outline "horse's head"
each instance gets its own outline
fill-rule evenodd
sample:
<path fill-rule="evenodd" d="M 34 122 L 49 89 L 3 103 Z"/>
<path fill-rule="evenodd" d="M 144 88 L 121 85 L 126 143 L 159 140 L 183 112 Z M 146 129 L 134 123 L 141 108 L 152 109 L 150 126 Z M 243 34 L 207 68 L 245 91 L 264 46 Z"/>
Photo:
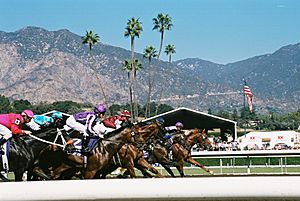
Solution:
<path fill-rule="evenodd" d="M 186 137 L 186 141 L 192 146 L 197 143 L 201 146 L 205 148 L 205 149 L 213 147 L 211 142 L 208 138 L 207 133 L 206 135 L 205 129 L 194 129 L 190 131 L 190 132 Z"/>
<path fill-rule="evenodd" d="M 136 134 L 135 141 L 138 143 L 144 143 L 148 141 L 149 139 L 154 138 L 161 138 L 163 137 L 165 132 L 164 131 L 162 127 L 159 123 L 160 122 L 153 122 L 150 124 L 145 125 L 143 124 L 138 124 L 134 126 L 134 131 Z"/>

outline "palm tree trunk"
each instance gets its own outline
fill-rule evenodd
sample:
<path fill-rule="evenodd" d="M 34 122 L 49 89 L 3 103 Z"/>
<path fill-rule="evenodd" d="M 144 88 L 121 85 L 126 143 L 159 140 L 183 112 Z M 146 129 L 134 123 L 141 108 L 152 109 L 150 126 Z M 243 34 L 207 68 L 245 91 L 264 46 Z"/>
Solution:
<path fill-rule="evenodd" d="M 156 109 L 155 114 L 156 116 L 158 113 L 158 109 L 160 105 L 163 92 L 164 88 L 162 87 L 159 98 Z"/>
<path fill-rule="evenodd" d="M 131 75 L 132 73 L 131 86 L 132 95 L 131 93 L 131 100 L 134 101 L 130 104 L 132 104 L 131 108 L 132 108 L 133 121 L 136 121 L 136 97 L 135 95 L 136 91 L 135 78 L 136 80 L 135 74 L 136 76 L 136 69 L 134 63 L 134 37 L 131 37 L 131 60 L 132 70 Z"/>
<path fill-rule="evenodd" d="M 98 72 L 97 74 L 96 67 L 95 69 L 92 63 L 90 66 L 91 67 L 93 71 L 92 78 L 95 75 L 97 79 L 100 86 L 101 92 L 103 96 L 104 100 L 104 103 L 107 107 L 108 115 L 110 116 L 111 114 L 108 103 L 106 94 L 103 87 L 101 80 L 99 77 Z M 91 51 L 90 53 L 90 57 L 93 58 L 95 58 L 92 55 Z"/>
<path fill-rule="evenodd" d="M 162 30 L 161 35 L 160 46 L 159 51 L 157 59 L 158 57 L 158 61 L 159 60 L 162 49 L 163 43 L 163 37 L 164 33 Z"/>

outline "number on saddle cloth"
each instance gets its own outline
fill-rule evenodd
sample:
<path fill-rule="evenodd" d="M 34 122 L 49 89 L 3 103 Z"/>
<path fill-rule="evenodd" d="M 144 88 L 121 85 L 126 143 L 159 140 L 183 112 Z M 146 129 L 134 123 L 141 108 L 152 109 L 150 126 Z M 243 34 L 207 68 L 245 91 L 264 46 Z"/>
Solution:
<path fill-rule="evenodd" d="M 79 138 L 74 138 L 73 140 L 73 144 L 78 152 L 80 152 L 81 148 L 82 150 L 83 140 Z M 91 137 L 93 138 L 88 138 L 89 142 L 88 141 L 87 147 L 90 147 L 91 149 L 91 150 L 95 148 L 99 139 L 95 137 Z"/>

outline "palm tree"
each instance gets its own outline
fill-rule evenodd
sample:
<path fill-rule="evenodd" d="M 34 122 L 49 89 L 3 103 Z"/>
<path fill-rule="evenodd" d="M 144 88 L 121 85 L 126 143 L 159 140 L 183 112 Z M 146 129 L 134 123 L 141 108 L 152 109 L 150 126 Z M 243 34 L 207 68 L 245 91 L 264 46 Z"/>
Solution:
<path fill-rule="evenodd" d="M 152 74 L 151 71 L 152 69 L 151 64 L 152 58 L 156 58 L 157 57 L 157 53 L 156 49 L 152 46 L 150 46 L 152 45 L 148 46 L 144 49 L 143 56 L 144 58 L 148 59 L 149 63 L 149 74 L 148 85 L 149 89 L 148 94 L 146 105 L 145 113 L 145 117 L 149 117 L 150 115 L 150 105 L 151 93 L 152 87 L 154 80 L 151 74 Z"/>
<path fill-rule="evenodd" d="M 132 18 L 128 20 L 127 25 L 125 28 L 124 36 L 126 37 L 130 37 L 131 47 L 131 62 L 132 70 L 131 72 L 132 76 L 130 76 L 129 87 L 131 88 L 130 101 L 131 107 L 131 111 L 133 115 L 133 119 L 135 120 L 137 114 L 133 107 L 133 98 L 136 100 L 136 96 L 135 92 L 136 88 L 136 83 L 135 85 L 136 79 L 135 74 L 136 76 L 136 71 L 134 63 L 134 41 L 135 37 L 139 37 L 142 30 L 141 21 L 140 23 L 139 18 L 137 19 L 136 20 L 133 16 Z M 136 101 L 135 102 L 136 107 L 135 108 L 137 108 L 137 101 Z"/>
<path fill-rule="evenodd" d="M 82 43 L 84 44 L 88 44 L 89 46 L 90 51 L 92 50 L 92 46 L 99 42 L 100 42 L 100 38 L 99 35 L 90 30 L 91 31 L 86 31 L 86 35 L 82 37 Z"/>
<path fill-rule="evenodd" d="M 152 30 L 156 30 L 161 33 L 160 44 L 160 46 L 158 56 L 158 60 L 159 60 L 161 52 L 163 46 L 163 42 L 164 34 L 165 30 L 170 30 L 173 25 L 172 22 L 171 18 L 168 14 L 164 14 L 160 13 L 156 18 L 153 18 L 153 22 L 154 26 Z"/>
<path fill-rule="evenodd" d="M 86 31 L 86 35 L 82 37 L 82 43 L 84 44 L 88 44 L 90 52 L 89 51 L 91 59 L 92 57 L 91 53 L 92 51 L 92 47 L 96 44 L 100 42 L 100 38 L 99 35 L 90 30 L 91 31 Z M 93 71 L 93 75 L 96 74 L 96 76 L 99 82 L 101 91 L 103 95 L 104 99 L 104 101 L 108 109 L 108 114 L 110 114 L 110 112 L 107 101 L 107 98 L 103 87 L 101 81 L 98 76 L 96 68 L 92 65 L 90 65 Z"/>
<path fill-rule="evenodd" d="M 169 55 L 169 63 L 171 63 L 171 55 L 177 52 L 176 51 L 176 50 L 174 45 L 170 44 L 169 44 L 165 47 L 165 51 L 164 51 L 167 55 L 168 57 Z"/>
<path fill-rule="evenodd" d="M 130 74 L 132 71 L 132 63 L 130 59 L 126 59 L 122 64 L 122 66 L 123 70 L 127 71 L 127 76 L 130 83 L 130 76 L 131 78 Z M 137 59 L 135 59 L 134 62 L 134 66 L 136 70 L 137 71 L 141 69 L 142 69 L 142 65 L 140 61 Z M 129 93 L 132 94 L 132 89 L 129 85 Z M 135 110 L 136 111 L 138 112 L 136 107 Z"/>

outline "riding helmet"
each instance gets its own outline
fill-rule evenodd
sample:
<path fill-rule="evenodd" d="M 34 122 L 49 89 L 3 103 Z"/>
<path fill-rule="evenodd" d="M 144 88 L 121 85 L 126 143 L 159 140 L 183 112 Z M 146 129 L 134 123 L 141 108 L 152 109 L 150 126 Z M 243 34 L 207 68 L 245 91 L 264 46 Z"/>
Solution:
<path fill-rule="evenodd" d="M 104 104 L 97 104 L 94 109 L 94 112 L 97 113 L 105 113 L 106 112 L 106 108 Z"/>
<path fill-rule="evenodd" d="M 21 113 L 22 116 L 26 116 L 30 118 L 33 118 L 34 116 L 34 114 L 31 110 L 27 109 L 25 110 Z"/>

